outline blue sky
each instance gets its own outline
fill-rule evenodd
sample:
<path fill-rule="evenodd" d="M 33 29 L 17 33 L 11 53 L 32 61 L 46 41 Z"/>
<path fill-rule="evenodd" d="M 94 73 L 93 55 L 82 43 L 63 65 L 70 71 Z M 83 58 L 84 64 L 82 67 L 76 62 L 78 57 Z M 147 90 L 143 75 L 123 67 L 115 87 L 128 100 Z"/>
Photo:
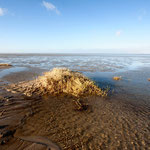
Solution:
<path fill-rule="evenodd" d="M 0 0 L 0 53 L 13 53 L 18 52 L 23 53 L 27 52 L 36 53 L 54 53 L 61 52 L 78 53 L 83 52 L 89 53 L 93 52 L 98 53 L 150 53 L 150 0 Z"/>

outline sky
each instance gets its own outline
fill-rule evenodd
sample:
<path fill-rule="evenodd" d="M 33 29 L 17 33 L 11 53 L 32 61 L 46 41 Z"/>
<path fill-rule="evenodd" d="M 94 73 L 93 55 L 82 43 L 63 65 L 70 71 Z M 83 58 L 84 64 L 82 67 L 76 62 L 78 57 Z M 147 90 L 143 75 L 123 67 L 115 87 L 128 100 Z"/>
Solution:
<path fill-rule="evenodd" d="M 150 54 L 150 0 L 0 0 L 0 53 L 137 53 Z"/>

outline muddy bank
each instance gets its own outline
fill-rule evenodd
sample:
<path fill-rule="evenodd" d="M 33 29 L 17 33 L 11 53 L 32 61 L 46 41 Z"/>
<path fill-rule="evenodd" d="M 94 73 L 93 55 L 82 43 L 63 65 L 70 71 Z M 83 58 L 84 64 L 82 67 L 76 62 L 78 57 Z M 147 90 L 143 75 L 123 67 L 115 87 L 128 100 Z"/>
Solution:
<path fill-rule="evenodd" d="M 37 103 L 41 103 L 38 101 L 34 101 L 34 99 L 27 97 L 19 93 L 12 93 L 7 91 L 2 88 L 0 88 L 0 141 L 1 147 L 6 144 L 14 137 L 14 133 L 16 132 L 16 129 L 22 125 L 24 125 L 23 124 L 27 117 L 32 116 L 36 111 L 37 113 L 36 107 L 38 107 L 39 106 L 35 104 Z"/>
<path fill-rule="evenodd" d="M 0 132 L 4 134 L 4 142 L 0 145 L 0 149 L 4 150 L 27 149 L 37 149 L 41 150 L 47 148 L 49 143 L 56 145 L 62 149 L 78 150 L 79 149 L 86 150 L 90 149 L 93 150 L 127 149 L 149 149 L 150 145 L 150 106 L 149 95 L 145 93 L 149 90 L 144 89 L 144 85 L 138 88 L 137 83 L 126 82 L 124 79 L 127 76 L 123 76 L 123 80 L 114 82 L 117 84 L 108 82 L 109 80 L 104 81 L 105 83 L 110 83 L 116 91 L 106 99 L 104 99 L 97 97 L 91 97 L 85 100 L 88 107 L 88 109 L 83 111 L 77 111 L 71 98 L 45 97 L 26 97 L 19 93 L 10 93 L 3 88 L 8 86 L 1 83 L 1 101 Z M 29 72 L 21 72 L 17 74 L 5 77 L 5 81 L 10 78 L 9 82 L 11 81 L 11 77 L 15 76 L 12 80 L 17 82 L 25 80 L 22 76 L 30 78 L 31 77 Z M 132 78 L 131 74 L 138 79 L 142 77 L 138 74 L 128 72 L 127 74 Z M 146 79 L 145 84 L 150 84 Z M 139 92 L 142 88 L 145 92 Z M 100 79 L 99 82 L 104 80 Z M 133 89 L 137 86 L 136 90 Z"/>
<path fill-rule="evenodd" d="M 7 145 L 10 141 L 14 139 L 14 134 L 19 126 L 23 125 L 23 124 L 27 117 L 31 116 L 35 113 L 39 111 L 37 103 L 39 104 L 40 103 L 40 99 L 37 99 L 35 102 L 35 98 L 32 97 L 32 98 L 27 97 L 21 93 L 17 92 L 12 92 L 7 90 L 8 85 L 12 83 L 18 83 L 18 82 L 31 80 L 36 77 L 41 73 L 41 70 L 36 68 L 29 68 L 27 69 L 29 70 L 16 72 L 16 69 L 13 73 L 9 72 L 3 77 L 0 80 L 0 149 L 2 149 L 4 145 Z M 0 73 L 2 76 L 3 72 L 4 71 L 5 71 L 9 68 L 3 68 Z M 11 150 L 16 149 L 15 147 L 13 148 L 12 146 Z"/>

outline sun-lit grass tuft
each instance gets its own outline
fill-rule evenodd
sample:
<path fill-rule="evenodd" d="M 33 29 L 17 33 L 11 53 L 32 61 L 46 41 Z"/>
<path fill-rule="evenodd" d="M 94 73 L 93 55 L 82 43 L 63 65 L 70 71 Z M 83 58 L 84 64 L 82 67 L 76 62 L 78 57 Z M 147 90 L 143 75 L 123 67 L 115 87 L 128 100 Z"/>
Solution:
<path fill-rule="evenodd" d="M 0 63 L 0 67 L 7 67 L 8 65 L 8 67 L 13 65 L 5 63 Z"/>
<path fill-rule="evenodd" d="M 120 76 L 117 76 L 113 77 L 113 80 L 120 81 L 118 80 L 122 80 L 122 77 Z"/>
<path fill-rule="evenodd" d="M 100 89 L 97 85 L 96 87 L 95 83 L 88 78 L 81 74 L 82 73 L 72 71 L 66 68 L 54 68 L 54 69 L 48 72 L 44 73 L 44 75 L 43 76 L 39 76 L 36 80 L 28 82 L 29 83 L 24 83 L 19 86 L 23 90 L 26 95 L 32 95 L 36 94 L 41 95 L 50 95 L 57 96 L 66 95 L 70 95 L 77 98 L 81 97 L 85 97 L 91 95 L 95 95 L 105 97 L 103 96 L 107 96 L 107 91 Z"/>

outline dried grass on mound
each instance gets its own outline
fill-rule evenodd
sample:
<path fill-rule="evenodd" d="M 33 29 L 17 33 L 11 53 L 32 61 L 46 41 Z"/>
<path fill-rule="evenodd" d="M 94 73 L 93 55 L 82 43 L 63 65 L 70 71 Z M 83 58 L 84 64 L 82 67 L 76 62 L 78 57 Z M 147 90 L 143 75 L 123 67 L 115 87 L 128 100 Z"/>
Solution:
<path fill-rule="evenodd" d="M 0 67 L 7 67 L 8 65 L 8 67 L 13 65 L 5 63 L 0 63 Z"/>
<path fill-rule="evenodd" d="M 25 83 L 20 84 L 16 89 L 20 91 L 24 92 L 25 95 L 31 96 L 35 94 L 42 95 L 49 95 L 56 96 L 65 95 L 69 95 L 75 97 L 84 97 L 92 95 L 105 96 L 107 96 L 107 92 L 102 90 L 95 85 L 94 82 L 89 79 L 80 73 L 78 72 L 70 71 L 69 69 L 63 68 L 55 68 L 49 72 L 44 73 L 44 75 L 43 76 L 39 76 L 36 80 Z"/>

